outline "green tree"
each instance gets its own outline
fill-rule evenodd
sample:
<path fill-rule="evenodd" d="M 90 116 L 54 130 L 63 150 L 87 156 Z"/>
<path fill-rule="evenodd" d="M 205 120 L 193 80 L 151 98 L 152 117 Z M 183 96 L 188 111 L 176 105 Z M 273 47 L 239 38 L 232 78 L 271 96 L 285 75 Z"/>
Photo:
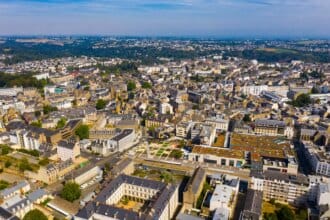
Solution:
<path fill-rule="evenodd" d="M 48 220 L 47 216 L 40 211 L 36 209 L 34 209 L 30 211 L 24 216 L 23 220 Z"/>
<path fill-rule="evenodd" d="M 9 168 L 12 164 L 8 159 L 5 163 L 5 168 Z"/>
<path fill-rule="evenodd" d="M 32 171 L 32 168 L 27 158 L 22 158 L 19 163 L 18 167 L 21 172 L 23 172 L 27 170 Z"/>
<path fill-rule="evenodd" d="M 66 200 L 71 202 L 75 201 L 75 200 L 80 198 L 81 194 L 80 186 L 76 183 L 72 182 L 69 182 L 65 184 L 60 194 L 60 196 Z"/>
<path fill-rule="evenodd" d="M 101 99 L 99 99 L 98 101 L 97 99 L 96 105 L 96 109 L 99 110 L 104 109 L 106 107 L 107 103 L 105 100 Z"/>
<path fill-rule="evenodd" d="M 278 220 L 278 218 L 276 214 L 277 213 L 264 213 L 263 219 L 266 220 Z"/>
<path fill-rule="evenodd" d="M 57 107 L 54 107 L 49 105 L 45 105 L 44 107 L 43 105 L 43 112 L 44 114 L 48 114 L 54 111 L 57 111 L 58 110 Z"/>
<path fill-rule="evenodd" d="M 89 127 L 86 125 L 81 125 L 76 129 L 75 134 L 81 139 L 79 140 L 88 139 L 89 137 Z"/>
<path fill-rule="evenodd" d="M 147 89 L 151 89 L 152 87 L 152 85 L 148 82 L 143 82 L 142 84 L 142 88 Z"/>
<path fill-rule="evenodd" d="M 0 180 L 0 190 L 6 189 L 10 184 L 6 181 L 2 180 Z"/>
<path fill-rule="evenodd" d="M 50 161 L 49 160 L 47 157 L 42 159 L 38 162 L 39 165 L 44 166 L 48 165 Z"/>
<path fill-rule="evenodd" d="M 129 81 L 127 84 L 127 89 L 128 91 L 132 91 L 136 89 L 136 85 L 134 81 Z"/>
<path fill-rule="evenodd" d="M 310 104 L 311 102 L 311 100 L 309 94 L 307 94 L 303 93 L 305 94 L 300 94 L 293 102 L 292 104 L 297 107 L 304 107 Z"/>
<path fill-rule="evenodd" d="M 35 121 L 30 124 L 32 126 L 41 128 L 42 126 L 42 124 L 40 120 L 36 121 Z"/>
<path fill-rule="evenodd" d="M 282 206 L 277 212 L 276 210 L 277 217 L 278 219 L 283 220 L 293 220 L 295 219 L 295 215 L 293 211 L 287 206 Z"/>
<path fill-rule="evenodd" d="M 63 117 L 57 122 L 56 130 L 57 129 L 63 128 L 66 124 L 67 122 L 67 119 Z"/>
<path fill-rule="evenodd" d="M 0 144 L 1 155 L 6 155 L 10 153 L 11 151 L 12 153 L 12 149 L 7 145 L 2 144 L 1 146 Z"/>
<path fill-rule="evenodd" d="M 251 122 L 251 119 L 249 114 L 245 114 L 243 118 L 243 121 L 246 122 Z"/>

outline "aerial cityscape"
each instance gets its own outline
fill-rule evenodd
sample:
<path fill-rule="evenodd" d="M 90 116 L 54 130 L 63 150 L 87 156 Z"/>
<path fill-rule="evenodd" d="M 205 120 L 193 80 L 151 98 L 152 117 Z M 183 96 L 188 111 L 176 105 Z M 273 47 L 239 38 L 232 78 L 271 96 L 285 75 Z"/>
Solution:
<path fill-rule="evenodd" d="M 227 0 L 212 1 L 130 0 L 117 1 L 101 0 L 86 1 L 22 0 L 0 1 L 0 220 L 249 220 L 330 220 L 330 31 L 322 24 L 329 25 L 330 2 L 286 0 L 237 1 Z M 257 23 L 255 29 L 245 25 L 254 19 Z M 228 19 L 229 24 L 218 23 L 214 18 Z M 278 11 L 284 12 L 276 22 L 272 20 Z M 242 13 L 242 22 L 234 15 L 236 11 Z M 305 18 L 298 19 L 301 11 L 306 11 Z M 238 22 L 235 31 L 229 22 Z"/>

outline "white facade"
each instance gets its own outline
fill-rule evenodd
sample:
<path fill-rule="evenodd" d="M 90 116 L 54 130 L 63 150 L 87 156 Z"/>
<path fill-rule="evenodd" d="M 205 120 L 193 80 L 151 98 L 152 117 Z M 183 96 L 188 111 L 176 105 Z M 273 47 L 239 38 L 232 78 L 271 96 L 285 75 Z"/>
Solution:
<path fill-rule="evenodd" d="M 258 96 L 260 95 L 262 91 L 268 91 L 268 86 L 266 85 L 254 85 L 250 86 L 245 86 L 241 88 L 241 92 L 246 95 L 251 95 Z"/>
<path fill-rule="evenodd" d="M 159 112 L 162 114 L 173 114 L 173 107 L 168 103 L 161 103 L 160 106 Z"/>
<path fill-rule="evenodd" d="M 317 203 L 319 206 L 322 205 L 326 205 L 330 206 L 330 183 L 321 183 L 319 186 L 319 188 L 317 196 Z"/>

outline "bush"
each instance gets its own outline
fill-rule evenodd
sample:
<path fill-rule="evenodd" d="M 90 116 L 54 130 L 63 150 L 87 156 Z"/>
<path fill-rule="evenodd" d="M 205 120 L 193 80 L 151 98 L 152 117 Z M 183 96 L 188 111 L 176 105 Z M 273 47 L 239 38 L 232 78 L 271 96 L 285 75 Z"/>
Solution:
<path fill-rule="evenodd" d="M 30 211 L 24 216 L 23 220 L 48 220 L 47 216 L 44 215 L 43 212 L 40 211 L 36 209 Z"/>
<path fill-rule="evenodd" d="M 40 155 L 39 151 L 37 150 L 32 150 L 20 149 L 17 151 L 24 153 L 35 157 L 39 157 Z"/>
<path fill-rule="evenodd" d="M 134 81 L 129 81 L 127 84 L 127 89 L 128 91 L 132 91 L 136 89 L 136 85 Z"/>
<path fill-rule="evenodd" d="M 9 185 L 10 184 L 6 181 L 2 180 L 0 180 L 0 190 L 6 189 Z"/>
<path fill-rule="evenodd" d="M 44 159 L 40 160 L 38 164 L 41 166 L 45 166 L 49 164 L 49 159 L 47 158 L 42 158 Z"/>
<path fill-rule="evenodd" d="M 30 164 L 26 158 L 22 158 L 20 162 L 19 163 L 18 167 L 21 172 L 23 172 L 27 170 L 32 171 L 32 168 Z"/>
<path fill-rule="evenodd" d="M 97 110 L 100 110 L 105 108 L 107 104 L 108 103 L 104 100 L 102 99 L 98 99 L 100 100 L 97 100 L 96 107 Z"/>
<path fill-rule="evenodd" d="M 67 183 L 66 183 L 61 192 L 60 196 L 66 200 L 71 202 L 75 201 L 75 200 L 80 198 L 81 194 L 80 186 L 77 183 L 71 182 Z"/>
<path fill-rule="evenodd" d="M 7 145 L 0 145 L 1 155 L 6 155 L 10 153 L 11 151 L 12 153 L 12 149 Z"/>
<path fill-rule="evenodd" d="M 301 94 L 292 102 L 293 106 L 298 107 L 304 107 L 310 104 L 311 102 L 310 96 L 307 94 Z"/>
<path fill-rule="evenodd" d="M 12 164 L 10 161 L 6 161 L 5 164 L 5 168 L 9 168 Z"/>
<path fill-rule="evenodd" d="M 89 127 L 86 125 L 81 125 L 76 129 L 75 134 L 81 139 L 79 140 L 88 139 L 89 137 Z"/>
<path fill-rule="evenodd" d="M 57 129 L 63 128 L 66 124 L 67 122 L 67 119 L 63 117 L 57 122 L 56 130 Z"/>
<path fill-rule="evenodd" d="M 44 107 L 43 105 L 43 112 L 44 114 L 48 114 L 54 111 L 57 111 L 58 110 L 57 107 L 54 107 L 49 105 L 45 105 Z"/>

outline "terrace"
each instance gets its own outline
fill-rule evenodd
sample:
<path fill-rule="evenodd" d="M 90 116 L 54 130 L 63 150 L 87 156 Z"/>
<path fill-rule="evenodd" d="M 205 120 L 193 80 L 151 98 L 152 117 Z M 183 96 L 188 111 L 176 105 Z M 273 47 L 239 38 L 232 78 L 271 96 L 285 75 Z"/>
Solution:
<path fill-rule="evenodd" d="M 289 142 L 283 138 L 270 136 L 259 136 L 233 133 L 231 137 L 231 141 L 230 145 L 232 150 L 241 151 L 247 151 L 251 152 L 251 159 L 254 161 L 260 161 L 262 157 L 269 157 L 274 158 L 285 159 L 289 156 L 294 156 L 294 153 L 290 146 Z"/>

